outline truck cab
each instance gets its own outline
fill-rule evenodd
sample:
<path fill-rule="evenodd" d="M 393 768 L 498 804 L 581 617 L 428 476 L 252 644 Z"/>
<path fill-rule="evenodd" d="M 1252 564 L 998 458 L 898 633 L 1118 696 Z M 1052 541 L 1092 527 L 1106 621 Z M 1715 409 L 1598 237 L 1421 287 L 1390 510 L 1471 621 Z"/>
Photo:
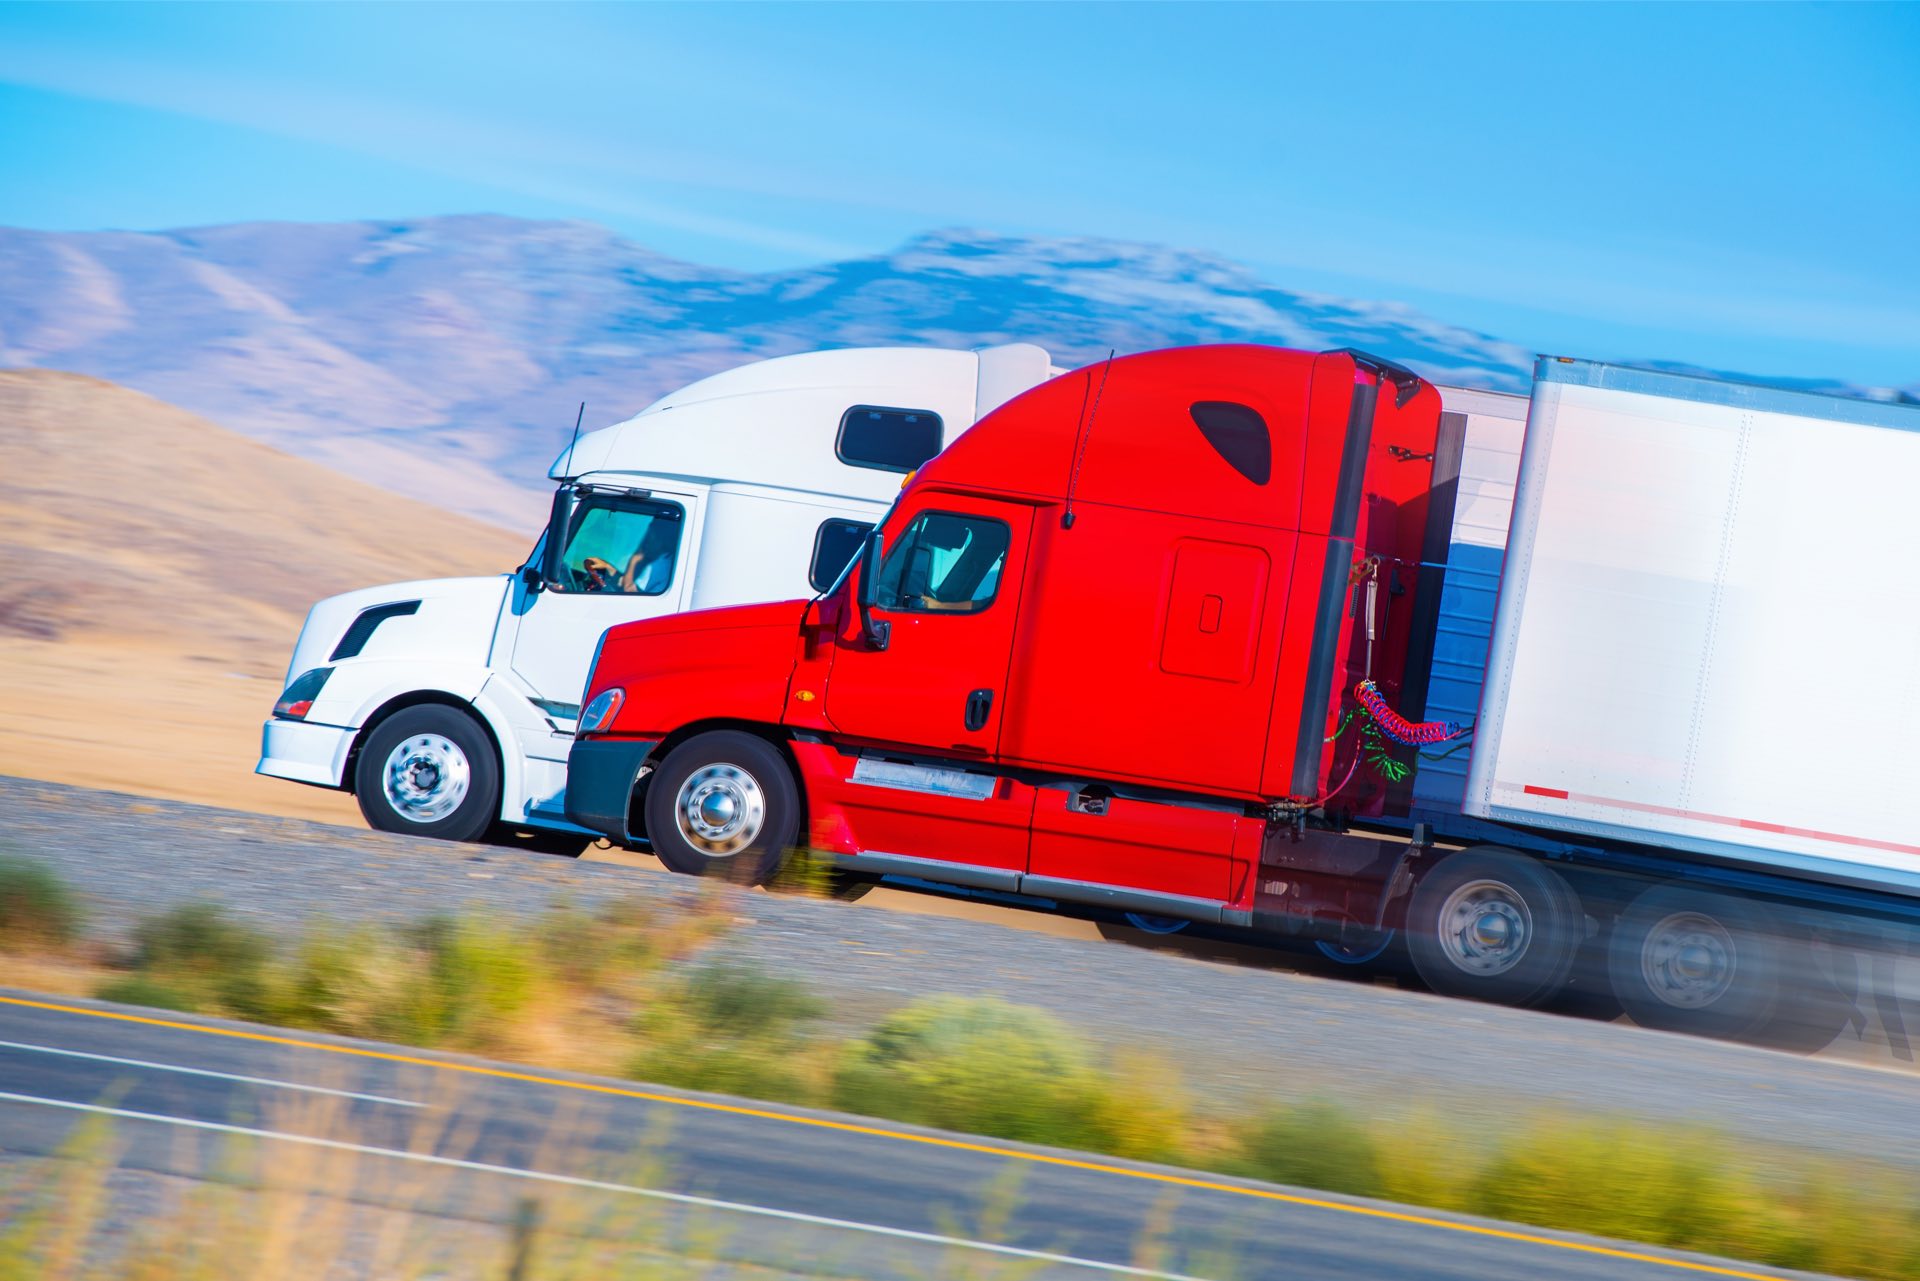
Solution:
<path fill-rule="evenodd" d="M 374 828 L 454 839 L 476 839 L 503 828 L 543 833 L 555 845 L 581 847 L 592 835 L 565 818 L 566 764 L 586 678 L 601 634 L 610 626 L 696 610 L 802 595 L 830 588 L 908 476 L 996 406 L 1058 373 L 1042 348 L 1018 344 L 976 351 L 906 348 L 847 349 L 776 358 L 714 375 L 661 398 L 629 420 L 580 436 L 554 461 L 551 513 L 524 565 L 493 577 L 405 582 L 338 595 L 314 605 L 296 644 L 283 693 L 265 725 L 257 773 L 354 792 Z"/>
<path fill-rule="evenodd" d="M 621 840 L 646 840 L 669 867 L 761 879 L 793 843 L 823 851 L 842 868 L 1216 922 L 1249 923 L 1270 807 L 1319 805 L 1351 764 L 1335 730 L 1353 683 L 1369 673 L 1396 691 L 1408 656 L 1408 600 L 1425 530 L 1440 394 L 1409 371 L 1355 352 L 1309 353 L 1236 345 L 1142 353 L 1065 375 L 1018 398 L 916 475 L 843 582 L 823 599 L 713 611 L 611 629 L 603 643 L 573 759 L 570 818 Z"/>

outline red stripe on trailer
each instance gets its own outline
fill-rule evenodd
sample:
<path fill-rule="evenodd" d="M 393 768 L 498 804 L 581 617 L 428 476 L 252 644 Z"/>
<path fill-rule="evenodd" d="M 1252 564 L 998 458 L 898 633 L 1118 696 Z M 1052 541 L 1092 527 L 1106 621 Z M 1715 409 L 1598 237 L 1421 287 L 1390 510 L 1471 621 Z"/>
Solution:
<path fill-rule="evenodd" d="M 1809 829 L 1759 820 L 1739 818 L 1596 795 L 1581 794 L 1523 784 L 1520 789 L 1525 794 L 1721 825 L 1781 835 L 1788 835 L 1858 847 L 1878 849 L 1920 856 L 1920 846 L 1848 834 Z M 1495 784 L 1511 788 L 1513 784 Z"/>

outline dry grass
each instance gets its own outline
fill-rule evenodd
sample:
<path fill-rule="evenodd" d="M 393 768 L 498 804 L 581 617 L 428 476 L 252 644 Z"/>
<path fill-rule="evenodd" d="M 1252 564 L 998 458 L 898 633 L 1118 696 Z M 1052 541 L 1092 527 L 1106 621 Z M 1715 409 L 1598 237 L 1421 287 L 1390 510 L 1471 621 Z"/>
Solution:
<path fill-rule="evenodd" d="M 877 1264 L 910 1281 L 1021 1281 L 1034 1265 L 961 1247 L 880 1245 L 802 1225 L 780 1225 L 634 1194 L 672 1183 L 657 1136 L 646 1136 L 627 1153 L 611 1156 L 593 1140 L 607 1130 L 607 1118 L 588 1106 L 559 1117 L 542 1132 L 527 1168 L 616 1185 L 603 1189 L 478 1173 L 438 1159 L 498 1163 L 479 1129 L 455 1120 L 461 1100 L 457 1093 L 438 1095 L 399 1132 L 375 1136 L 336 1102 L 309 1102 L 277 1108 L 261 1128 L 343 1146 L 190 1134 L 174 1144 L 160 1175 L 125 1163 L 125 1142 L 110 1124 L 94 1118 L 78 1124 L 57 1157 L 0 1164 L 0 1281 L 226 1281 L 229 1277 L 303 1281 L 501 1278 L 505 1281 L 677 1281 L 681 1278 L 833 1277 L 862 1249 L 864 1273 Z M 939 1227 L 954 1238 L 990 1242 L 1003 1239 L 1021 1187 L 1017 1170 L 988 1185 L 982 1210 L 967 1219 L 945 1217 Z M 1140 1255 L 1167 1261 L 1167 1251 L 1155 1238 L 1143 1236 Z"/>
<path fill-rule="evenodd" d="M 523 558 L 531 537 L 413 502 L 248 440 L 170 405 L 99 380 L 49 371 L 0 371 L 0 544 L 11 570 L 0 596 L 0 773 L 335 822 L 359 822 L 348 796 L 251 776 L 260 734 L 307 607 L 322 597 L 353 588 L 420 578 L 503 572 Z M 77 489 L 68 460 L 87 457 L 86 486 Z"/>
<path fill-rule="evenodd" d="M 531 924 L 444 917 L 405 930 L 317 928 L 287 952 L 206 908 L 186 908 L 143 923 L 137 956 L 101 991 L 114 998 L 419 1045 L 882 1116 L 979 1134 L 1164 1161 L 1327 1190 L 1880 1281 L 1920 1276 L 1920 1187 L 1911 1171 L 1847 1165 L 1734 1142 L 1710 1132 L 1564 1113 L 1519 1117 L 1505 1131 L 1462 1133 L 1436 1112 L 1383 1117 L 1325 1099 L 1287 1103 L 1251 1118 L 1196 1111 L 1172 1065 L 1148 1058 L 1101 1059 L 1072 1029 L 1043 1011 L 992 1000 L 941 997 L 903 1007 L 851 1042 L 819 1034 L 826 1007 L 799 982 L 721 963 L 687 967 L 733 920 L 729 891 L 713 886 L 688 912 L 663 919 L 638 903 L 556 912 Z M 78 1222 L 98 1212 L 111 1162 L 84 1132 L 66 1163 L 49 1168 L 46 1197 L 15 1188 L 0 1208 L 0 1279 L 31 1276 L 95 1278 Z M 168 1221 L 210 1236 L 169 1246 L 190 1260 L 198 1249 L 280 1250 L 277 1223 L 308 1234 L 313 1207 L 246 1205 L 274 1189 L 248 1182 L 207 1191 Z M 44 932 L 15 934 L 6 969 L 72 990 L 85 975 L 108 973 L 75 942 Z M 613 1267 L 592 1228 L 556 1229 L 569 1240 L 558 1277 L 602 1275 L 570 1268 Z M 328 1213 L 360 1193 L 314 1174 L 301 1183 L 326 1188 Z M 191 1271 L 126 1273 L 155 1278 L 238 1275 L 200 1259 Z M 434 1260 L 379 1275 L 451 1275 Z M 419 1209 L 418 1197 L 385 1189 L 375 1202 Z M 434 1152 L 462 1137 L 432 1135 Z"/>

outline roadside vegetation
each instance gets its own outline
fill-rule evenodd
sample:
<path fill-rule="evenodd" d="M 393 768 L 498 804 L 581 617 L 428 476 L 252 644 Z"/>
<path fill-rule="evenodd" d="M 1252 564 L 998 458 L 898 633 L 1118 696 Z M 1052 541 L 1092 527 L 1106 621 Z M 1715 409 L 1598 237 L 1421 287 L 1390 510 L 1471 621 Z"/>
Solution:
<path fill-rule="evenodd" d="M 95 994 L 107 999 L 496 1057 L 787 1103 L 825 1107 L 997 1138 L 1077 1149 L 1876 1281 L 1920 1276 L 1920 1185 L 1913 1172 L 1737 1144 L 1719 1135 L 1604 1117 L 1523 1114 L 1501 1131 L 1468 1130 L 1438 1113 L 1370 1114 L 1325 1097 L 1284 1099 L 1249 1117 L 1200 1107 L 1171 1064 L 1146 1055 L 1105 1056 L 1051 1013 L 990 998 L 943 996 L 911 1003 L 849 1037 L 823 1001 L 795 978 L 763 974 L 713 955 L 731 914 L 723 888 L 670 919 L 638 904 L 556 911 L 527 922 L 446 916 L 405 927 L 320 925 L 281 943 L 210 905 L 184 906 L 144 921 L 118 955 L 82 940 L 77 900 L 43 864 L 0 858 L 0 982 L 20 957 L 87 957 Z M 43 1270 L 68 1229 L 50 1227 L 68 1213 L 26 1186 L 1 1195 L 0 1277 L 97 1274 Z M 203 1272 L 155 1272 L 155 1281 Z"/>

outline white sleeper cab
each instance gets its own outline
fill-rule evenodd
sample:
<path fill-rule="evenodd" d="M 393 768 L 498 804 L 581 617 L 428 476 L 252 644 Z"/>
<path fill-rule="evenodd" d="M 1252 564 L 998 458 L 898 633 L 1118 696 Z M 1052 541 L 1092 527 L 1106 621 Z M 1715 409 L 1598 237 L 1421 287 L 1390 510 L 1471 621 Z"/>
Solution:
<path fill-rule="evenodd" d="M 559 849 L 582 849 L 592 835 L 564 820 L 565 771 L 581 695 L 600 634 L 614 624 L 694 609 L 800 597 L 830 587 L 910 473 L 995 407 L 1060 372 L 1040 347 L 1015 344 L 976 351 L 906 348 L 847 349 L 775 358 L 712 376 L 662 398 L 625 422 L 582 435 L 549 472 L 559 483 L 547 527 L 525 565 L 494 577 L 431 580 L 364 589 L 323 600 L 312 608 L 295 647 L 284 690 L 264 728 L 258 773 L 354 793 L 371 826 L 466 841 L 517 829 Z"/>

